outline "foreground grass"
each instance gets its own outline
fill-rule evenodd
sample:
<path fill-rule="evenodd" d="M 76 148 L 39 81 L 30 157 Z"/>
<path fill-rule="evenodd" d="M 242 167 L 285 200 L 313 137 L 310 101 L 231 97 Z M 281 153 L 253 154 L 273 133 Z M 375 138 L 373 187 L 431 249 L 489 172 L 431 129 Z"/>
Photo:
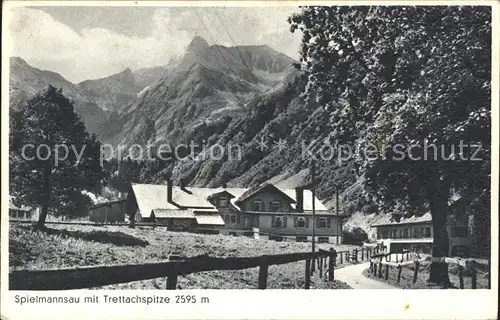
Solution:
<path fill-rule="evenodd" d="M 96 265 L 127 264 L 167 261 L 173 255 L 182 258 L 187 258 L 206 254 L 213 257 L 245 257 L 310 251 L 312 245 L 308 243 L 278 242 L 240 237 L 169 232 L 162 228 L 130 228 L 122 226 L 49 226 L 48 232 L 34 231 L 27 225 L 10 224 L 9 233 L 9 269 L 42 269 Z M 256 288 L 258 281 L 258 267 L 244 270 L 203 272 L 179 277 L 178 286 L 183 289 L 208 288 L 239 289 Z M 304 287 L 304 277 L 305 261 L 269 267 L 268 287 L 278 289 L 298 289 Z M 166 285 L 164 277 L 150 280 L 133 282 L 102 287 L 102 289 L 164 289 Z M 327 282 L 319 278 L 317 273 L 311 277 L 311 288 L 350 288 L 345 284 L 337 281 Z M 322 244 L 318 247 L 329 249 L 334 245 Z M 335 246 L 337 250 L 346 250 L 349 246 Z"/>
<path fill-rule="evenodd" d="M 420 265 L 416 283 L 413 283 L 413 278 L 415 267 L 411 265 L 402 268 L 400 283 L 397 282 L 397 277 L 398 269 L 394 267 L 389 268 L 388 280 L 385 280 L 385 265 L 382 269 L 382 278 L 378 278 L 378 270 L 377 275 L 371 274 L 368 269 L 363 271 L 363 275 L 369 278 L 387 283 L 406 289 L 439 289 L 442 287 L 428 283 L 430 262 L 426 261 Z M 477 270 L 477 289 L 488 289 L 487 271 L 479 268 Z M 449 275 L 450 281 L 453 287 L 451 288 L 459 288 L 458 266 L 454 265 L 449 265 Z M 472 284 L 470 274 L 464 273 L 464 289 L 472 289 Z"/>

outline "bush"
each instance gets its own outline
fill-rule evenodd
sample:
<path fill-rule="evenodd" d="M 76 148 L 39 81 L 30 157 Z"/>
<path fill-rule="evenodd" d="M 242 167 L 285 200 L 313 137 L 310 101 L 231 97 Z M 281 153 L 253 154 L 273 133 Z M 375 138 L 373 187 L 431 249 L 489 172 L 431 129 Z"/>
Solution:
<path fill-rule="evenodd" d="M 364 230 L 359 227 L 357 227 L 350 230 L 344 230 L 343 233 L 343 243 L 345 244 L 349 244 L 360 245 L 364 242 L 368 240 L 368 235 Z"/>
<path fill-rule="evenodd" d="M 364 214 L 368 214 L 377 213 L 378 211 L 378 206 L 375 204 L 369 204 L 364 206 L 363 205 L 362 211 Z"/>

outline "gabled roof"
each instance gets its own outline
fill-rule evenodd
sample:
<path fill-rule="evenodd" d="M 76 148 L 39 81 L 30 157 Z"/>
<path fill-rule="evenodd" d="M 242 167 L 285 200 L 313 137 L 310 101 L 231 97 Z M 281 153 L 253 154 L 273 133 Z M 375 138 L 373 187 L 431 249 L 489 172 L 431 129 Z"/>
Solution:
<path fill-rule="evenodd" d="M 219 196 L 227 195 L 229 198 L 230 199 L 237 197 L 228 191 L 226 190 L 222 190 L 213 193 L 208 196 L 207 199 L 212 199 L 216 197 L 221 197 Z"/>
<path fill-rule="evenodd" d="M 135 196 L 137 202 L 138 208 L 140 212 L 142 217 L 149 217 L 152 210 L 160 208 L 164 209 L 177 210 L 180 208 L 168 202 L 168 187 L 165 185 L 141 184 L 132 184 L 132 190 Z"/>
<path fill-rule="evenodd" d="M 270 188 L 281 194 L 286 198 L 288 199 L 290 203 L 296 203 L 295 199 L 291 197 L 280 189 L 276 187 L 272 184 L 270 183 L 266 183 L 254 188 L 249 189 L 236 200 L 235 203 L 237 204 L 242 202 L 265 189 Z"/>
<path fill-rule="evenodd" d="M 303 189 L 303 210 L 306 211 L 312 211 L 312 206 L 313 202 L 312 198 L 312 191 L 308 189 Z M 328 210 L 324 204 L 316 197 L 315 198 L 314 202 L 315 206 L 315 211 L 326 211 Z M 280 188 L 281 191 L 286 194 L 290 197 L 296 200 L 296 190 L 294 189 L 284 189 Z M 291 206 L 295 209 L 295 204 Z"/>

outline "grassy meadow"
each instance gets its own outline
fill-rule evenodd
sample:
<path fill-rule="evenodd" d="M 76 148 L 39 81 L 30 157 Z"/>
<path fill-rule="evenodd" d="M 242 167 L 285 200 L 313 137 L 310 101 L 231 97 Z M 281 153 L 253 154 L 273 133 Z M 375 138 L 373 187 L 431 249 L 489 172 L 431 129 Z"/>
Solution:
<path fill-rule="evenodd" d="M 23 269 L 49 269 L 63 267 L 121 264 L 138 264 L 150 262 L 168 261 L 172 255 L 183 258 L 187 258 L 206 254 L 213 257 L 246 257 L 311 251 L 311 243 L 280 242 L 253 239 L 244 237 L 234 237 L 218 235 L 207 235 L 166 231 L 164 228 L 140 227 L 134 229 L 124 226 L 48 225 L 48 231 L 33 231 L 30 225 L 12 223 L 9 229 L 9 262 L 10 270 Z M 259 268 L 252 268 L 243 270 L 202 272 L 179 277 L 178 287 L 184 289 L 257 289 Z M 305 261 L 269 267 L 268 289 L 299 289 L 304 287 L 304 277 Z M 106 286 L 98 289 L 165 289 L 165 277 L 149 280 Z M 340 281 L 326 282 L 315 273 L 311 279 L 311 288 L 328 289 L 350 288 Z M 318 244 L 320 248 L 327 249 L 334 247 L 338 250 L 346 250 L 352 246 L 325 244 Z"/>

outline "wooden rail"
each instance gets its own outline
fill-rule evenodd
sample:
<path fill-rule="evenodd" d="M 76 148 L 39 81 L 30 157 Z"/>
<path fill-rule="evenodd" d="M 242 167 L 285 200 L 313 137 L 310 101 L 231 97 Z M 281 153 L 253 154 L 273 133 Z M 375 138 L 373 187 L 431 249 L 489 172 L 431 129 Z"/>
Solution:
<path fill-rule="evenodd" d="M 387 260 L 387 254 L 374 255 L 370 262 L 370 266 L 369 271 L 376 276 L 382 279 L 382 266 L 385 266 L 385 280 L 388 280 L 389 267 L 394 267 L 398 269 L 397 277 L 397 281 L 399 284 L 401 277 L 402 267 L 406 267 L 410 265 L 414 265 L 414 272 L 412 282 L 416 283 L 421 263 L 427 261 L 438 263 L 454 264 L 458 265 L 459 287 L 460 289 L 464 289 L 464 270 L 470 271 L 471 281 L 471 289 L 477 289 L 477 272 L 476 267 L 478 263 L 476 259 L 448 258 L 450 257 L 433 257 L 397 262 L 391 262 Z M 386 261 L 381 260 L 385 256 Z"/>
<path fill-rule="evenodd" d="M 167 277 L 167 289 L 176 289 L 177 276 L 200 272 L 218 270 L 237 270 L 256 267 L 260 267 L 258 289 L 266 289 L 267 285 L 268 267 L 272 265 L 277 265 L 306 260 L 306 281 L 305 285 L 306 289 L 310 287 L 310 269 L 308 265 L 314 260 L 320 258 L 329 258 L 328 280 L 333 282 L 333 262 L 336 256 L 334 248 L 329 251 L 321 250 L 317 252 L 298 253 L 274 255 L 266 255 L 255 257 L 234 257 L 224 258 L 202 257 L 181 261 L 152 263 L 131 265 L 97 266 L 52 269 L 48 270 L 19 270 L 11 271 L 9 275 L 9 289 L 14 290 L 61 290 L 90 288 L 113 284 L 152 279 L 162 277 Z"/>

